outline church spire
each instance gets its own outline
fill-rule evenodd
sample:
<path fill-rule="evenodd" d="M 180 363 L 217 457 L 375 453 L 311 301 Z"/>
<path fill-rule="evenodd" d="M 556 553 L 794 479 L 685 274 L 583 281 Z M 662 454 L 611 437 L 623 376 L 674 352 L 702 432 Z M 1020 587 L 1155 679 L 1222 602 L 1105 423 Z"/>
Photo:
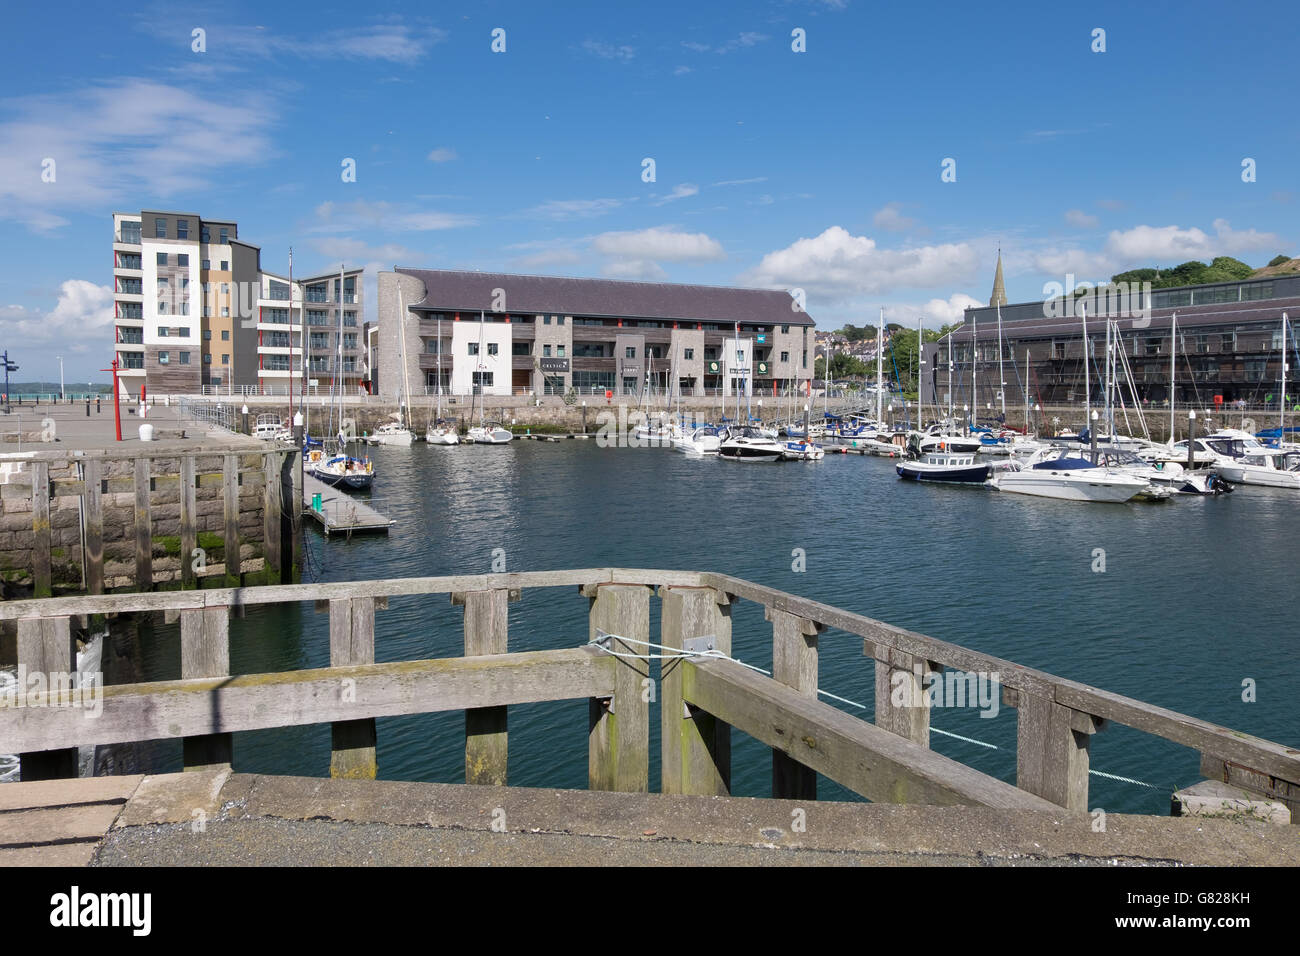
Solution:
<path fill-rule="evenodd" d="M 1004 283 L 1000 249 L 999 247 L 992 294 L 989 303 L 990 307 L 1008 303 Z"/>

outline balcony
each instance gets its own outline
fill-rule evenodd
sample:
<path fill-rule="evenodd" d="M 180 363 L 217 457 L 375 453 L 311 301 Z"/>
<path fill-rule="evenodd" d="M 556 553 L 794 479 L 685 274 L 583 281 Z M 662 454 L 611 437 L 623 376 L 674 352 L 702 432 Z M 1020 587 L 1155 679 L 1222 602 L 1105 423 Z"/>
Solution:
<path fill-rule="evenodd" d="M 143 345 L 143 333 L 141 329 L 119 328 L 117 330 L 117 343 L 121 345 Z"/>
<path fill-rule="evenodd" d="M 119 278 L 117 284 L 117 292 L 121 294 L 138 295 L 142 295 L 142 280 L 136 279 L 127 279 Z"/>
<path fill-rule="evenodd" d="M 141 224 L 137 223 L 123 223 L 118 233 L 115 237 L 116 241 L 124 244 L 141 245 Z"/>

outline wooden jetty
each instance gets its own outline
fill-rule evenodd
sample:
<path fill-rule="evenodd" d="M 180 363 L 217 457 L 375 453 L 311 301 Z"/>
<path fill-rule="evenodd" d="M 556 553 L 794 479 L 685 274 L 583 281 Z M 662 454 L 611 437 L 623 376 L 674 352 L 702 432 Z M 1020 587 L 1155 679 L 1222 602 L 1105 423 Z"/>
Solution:
<path fill-rule="evenodd" d="M 354 498 L 308 474 L 303 474 L 303 510 L 317 521 L 327 537 L 333 534 L 374 533 L 387 533 L 394 520 L 385 516 L 362 499 Z M 320 495 L 320 508 L 314 504 L 315 495 Z"/>
<path fill-rule="evenodd" d="M 1114 722 L 1199 751 L 1201 775 L 1283 807 L 1294 822 L 1300 810 L 1300 750 L 1259 738 L 735 577 L 709 572 L 599 568 L 72 597 L 0 603 L 0 619 L 17 621 L 19 662 L 30 673 L 48 673 L 50 690 L 16 702 L 0 698 L 0 751 L 19 753 L 24 781 L 76 776 L 76 747 L 181 738 L 187 769 L 229 769 L 233 732 L 323 723 L 332 724 L 331 777 L 376 777 L 376 718 L 464 709 L 466 783 L 504 785 L 508 775 L 508 709 L 512 704 L 587 699 L 589 789 L 648 793 L 651 719 L 661 724 L 663 793 L 725 796 L 730 793 L 732 729 L 771 747 L 772 797 L 815 801 L 817 773 L 874 802 L 951 805 L 1075 815 L 1088 813 L 1090 740 Z M 102 713 L 88 720 L 66 678 L 73 665 L 71 621 L 82 615 L 145 612 L 180 616 L 180 680 L 111 686 L 102 690 Z M 1004 706 L 1016 713 L 1016 776 L 1014 785 L 930 750 L 930 709 L 922 689 L 928 676 L 946 668 L 970 675 L 994 675 Z M 230 676 L 228 618 L 249 606 L 310 602 L 329 617 L 330 667 Z M 463 609 L 464 656 L 376 663 L 376 619 L 393 596 L 447 596 Z M 526 589 L 575 588 L 588 605 L 588 629 L 560 650 L 510 652 L 507 607 Z M 819 644 L 827 627 L 837 640 L 860 641 L 876 687 L 873 723 L 862 720 L 818 699 Z M 743 601 L 761 605 L 771 626 L 773 673 L 769 678 L 731 659 L 733 610 Z M 660 600 L 660 634 L 650 633 L 651 601 Z M 651 641 L 668 649 L 662 662 L 651 658 Z M 898 703 L 901 684 L 913 690 Z"/>

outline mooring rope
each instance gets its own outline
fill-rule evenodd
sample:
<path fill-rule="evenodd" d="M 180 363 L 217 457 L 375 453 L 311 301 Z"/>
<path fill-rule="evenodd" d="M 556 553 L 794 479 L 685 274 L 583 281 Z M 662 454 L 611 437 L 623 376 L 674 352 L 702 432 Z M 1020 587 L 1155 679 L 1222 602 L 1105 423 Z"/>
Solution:
<path fill-rule="evenodd" d="M 718 650 L 686 651 L 653 642 L 630 638 L 614 634 L 605 634 L 587 642 L 587 646 L 596 646 L 606 653 L 618 658 L 672 660 L 708 658 L 729 661 L 770 677 L 771 672 L 728 655 Z M 602 645 L 606 639 L 616 639 L 625 643 L 672 653 L 656 653 L 640 654 L 613 650 Z M 930 732 L 992 750 L 1002 749 L 997 745 L 930 726 Z M 1152 789 L 1159 789 L 1154 785 L 1128 777 L 1090 769 L 1090 775 Z M 864 704 L 839 696 L 819 688 L 817 694 L 863 710 L 869 709 Z"/>

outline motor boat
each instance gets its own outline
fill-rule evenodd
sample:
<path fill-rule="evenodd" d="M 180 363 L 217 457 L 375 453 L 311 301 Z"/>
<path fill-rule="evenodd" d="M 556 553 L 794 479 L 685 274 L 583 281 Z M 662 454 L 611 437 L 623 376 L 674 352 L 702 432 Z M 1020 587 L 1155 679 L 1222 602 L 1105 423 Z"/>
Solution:
<path fill-rule="evenodd" d="M 327 457 L 315 465 L 312 473 L 316 478 L 329 485 L 350 490 L 364 490 L 371 487 L 374 477 L 373 465 L 368 458 L 359 459 L 344 454 Z"/>
<path fill-rule="evenodd" d="M 430 423 L 426 429 L 425 436 L 426 443 L 447 446 L 460 444 L 460 439 L 456 426 L 440 420 L 434 423 Z"/>
<path fill-rule="evenodd" d="M 974 453 L 980 450 L 982 443 L 980 434 L 964 435 L 950 422 L 933 424 L 923 431 L 913 431 L 909 437 L 909 444 L 913 445 L 918 456 L 923 456 L 931 452 L 961 452 Z"/>
<path fill-rule="evenodd" d="M 499 423 L 491 422 L 479 426 L 470 428 L 467 436 L 471 442 L 477 444 L 505 444 L 512 440 L 513 434 Z"/>
<path fill-rule="evenodd" d="M 1300 490 L 1300 452 L 1278 449 L 1263 448 L 1248 453 L 1230 463 L 1224 463 L 1216 466 L 1217 473 L 1229 482 Z"/>
<path fill-rule="evenodd" d="M 410 430 L 398 422 L 389 422 L 380 426 L 370 435 L 364 439 L 367 443 L 375 445 L 388 445 L 409 446 L 413 440 L 413 436 Z"/>
<path fill-rule="evenodd" d="M 782 443 L 763 435 L 758 429 L 751 426 L 733 426 L 726 429 L 719 447 L 719 456 L 724 459 L 751 462 L 770 462 L 779 461 L 784 457 L 785 447 Z"/>
<path fill-rule="evenodd" d="M 1097 465 L 1085 458 L 1075 457 L 1067 449 L 1052 448 L 1023 466 L 1000 471 L 990 481 L 999 491 L 1076 501 L 1124 503 L 1140 495 L 1153 493 L 1151 482 L 1140 476 Z"/>
<path fill-rule="evenodd" d="M 714 455 L 718 454 L 722 438 L 719 429 L 712 426 L 702 426 L 691 431 L 687 434 L 674 439 L 673 447 L 677 450 L 687 454 L 697 456 Z"/>
<path fill-rule="evenodd" d="M 984 462 L 977 463 L 975 453 L 971 452 L 935 452 L 924 454 L 920 459 L 901 462 L 895 467 L 900 478 L 918 481 L 960 483 L 983 483 L 991 476 L 993 468 Z"/>
<path fill-rule="evenodd" d="M 272 414 L 258 415 L 253 432 L 254 437 L 265 440 L 278 440 L 286 430 L 278 415 Z"/>
<path fill-rule="evenodd" d="M 806 440 L 793 440 L 781 442 L 785 449 L 782 456 L 787 460 L 818 461 L 825 458 L 825 451 L 823 447 Z"/>

